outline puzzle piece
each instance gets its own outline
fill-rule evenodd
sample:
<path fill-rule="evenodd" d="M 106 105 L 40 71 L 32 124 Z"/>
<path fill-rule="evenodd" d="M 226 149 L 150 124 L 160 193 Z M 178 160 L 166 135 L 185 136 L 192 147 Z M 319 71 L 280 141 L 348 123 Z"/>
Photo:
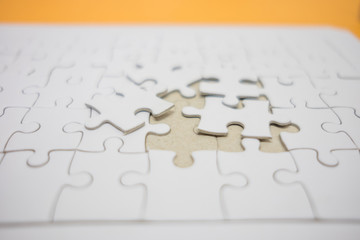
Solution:
<path fill-rule="evenodd" d="M 0 144 L 0 152 L 3 152 L 6 145 L 10 137 L 16 132 L 20 132 L 27 133 L 34 132 L 39 129 L 39 125 L 35 124 L 22 124 L 22 121 L 25 115 L 29 110 L 30 109 L 24 108 L 6 108 L 4 114 L 0 116 L 0 137 L 1 135 Z"/>
<path fill-rule="evenodd" d="M 33 153 L 29 151 L 19 151 L 21 152 L 6 153 L 3 161 L 0 166 L 0 209 L 1 213 L 0 218 L 1 223 L 52 222 L 55 209 L 55 205 L 61 191 L 64 186 L 70 186 L 74 188 L 82 187 L 89 183 L 91 179 L 89 175 L 84 173 L 68 174 L 70 164 L 75 151 L 54 151 L 49 154 L 50 160 L 48 164 L 40 168 L 35 168 L 27 166 L 27 160 Z"/>
<path fill-rule="evenodd" d="M 140 111 L 149 111 L 155 116 L 159 116 L 163 114 L 173 107 L 173 104 L 159 98 L 155 95 L 140 88 L 127 80 L 123 78 L 109 78 L 107 79 L 103 79 L 103 86 L 111 87 L 115 90 L 116 94 L 107 96 L 103 95 L 97 95 L 86 103 L 88 107 L 96 111 L 101 114 L 93 118 L 88 121 L 85 126 L 89 129 L 95 129 L 105 123 L 109 123 L 125 133 L 129 133 L 136 130 L 144 125 L 144 121 L 136 117 L 135 114 Z"/>
<path fill-rule="evenodd" d="M 349 135 L 359 149 L 360 149 L 360 117 L 359 117 L 355 115 L 355 110 L 351 108 L 333 108 L 332 110 L 335 112 L 340 119 L 342 124 L 324 123 L 323 126 L 322 126 L 324 130 L 330 132 L 335 133 L 340 132 L 344 132 Z"/>
<path fill-rule="evenodd" d="M 78 220 L 133 220 L 140 219 L 144 210 L 143 208 L 146 195 L 144 189 L 140 186 L 130 188 L 120 184 L 120 178 L 122 174 L 131 171 L 142 173 L 146 173 L 148 166 L 148 153 L 138 153 L 134 154 L 119 153 L 123 142 L 118 138 L 110 138 L 105 141 L 103 152 L 76 152 L 70 172 L 74 173 L 86 171 L 92 175 L 93 181 L 88 187 L 80 189 L 70 188 L 65 188 L 62 192 L 56 208 L 55 221 Z"/>
<path fill-rule="evenodd" d="M 41 166 L 45 164 L 49 161 L 49 153 L 56 150 L 67 150 L 76 149 L 81 139 L 81 131 L 83 123 L 88 117 L 88 111 L 85 109 L 71 109 L 67 108 L 69 102 L 64 102 L 58 101 L 56 107 L 52 108 L 32 108 L 26 115 L 23 121 L 24 123 L 33 122 L 39 123 L 40 127 L 36 132 L 30 133 L 26 133 L 18 132 L 12 135 L 5 148 L 5 151 L 9 151 L 32 150 L 36 153 L 28 159 L 28 164 L 31 166 Z"/>
<path fill-rule="evenodd" d="M 217 74 L 208 74 L 208 76 L 214 76 L 217 78 L 217 82 L 202 82 L 200 85 L 200 92 L 205 95 L 211 95 L 224 96 L 223 103 L 230 107 L 235 107 L 239 104 L 239 99 L 244 98 L 254 98 L 259 97 L 259 88 L 254 84 L 244 83 L 243 80 L 254 82 L 258 81 L 256 75 L 247 75 L 235 69 L 227 68 L 223 69 L 219 69 Z"/>
<path fill-rule="evenodd" d="M 247 184 L 242 188 L 235 189 L 233 188 L 225 188 L 223 195 L 228 219 L 275 219 L 282 218 L 286 219 L 313 218 L 311 207 L 305 192 L 301 186 L 287 186 L 281 185 L 274 180 L 273 176 L 276 171 L 280 169 L 288 169 L 294 171 L 297 169 L 289 152 L 275 153 L 267 153 L 259 151 L 260 143 L 258 139 L 248 139 L 246 138 L 241 141 L 246 151 L 240 152 L 227 152 L 219 151 L 218 155 L 220 172 L 224 174 L 229 174 L 239 172 L 247 177 Z"/>
<path fill-rule="evenodd" d="M 85 102 L 92 97 L 96 93 L 109 94 L 113 91 L 110 89 L 99 89 L 98 85 L 101 79 L 102 69 L 88 68 L 84 71 L 76 73 L 76 69 L 72 68 L 55 68 L 50 75 L 50 79 L 46 86 L 42 87 L 38 87 L 38 86 L 26 89 L 26 93 L 37 93 L 39 96 L 36 102 L 35 107 L 54 107 L 56 101 L 62 98 L 72 98 L 72 102 L 69 107 L 74 108 L 86 108 Z M 70 76 L 74 72 L 74 77 Z"/>
<path fill-rule="evenodd" d="M 358 172 L 360 165 L 360 161 L 359 150 L 341 150 L 332 152 L 339 161 L 339 165 L 335 167 L 328 167 L 319 163 L 315 151 L 301 149 L 303 150 L 292 150 L 291 152 L 298 168 L 296 172 L 291 172 L 284 170 L 279 171 L 275 176 L 280 182 L 292 184 L 297 183 L 303 186 L 308 194 L 315 211 L 315 217 L 319 219 L 360 219 L 360 209 L 358 206 L 360 199 L 360 192 L 359 188 L 360 176 Z"/>
<path fill-rule="evenodd" d="M 166 63 L 148 63 L 141 67 L 127 74 L 130 79 L 138 84 L 140 84 L 149 79 L 155 80 L 158 85 L 162 86 L 167 89 L 167 94 L 172 92 L 177 91 L 184 97 L 190 98 L 195 96 L 197 94 L 189 86 L 197 81 L 201 80 L 201 72 L 197 68 L 184 65 L 181 66 L 177 65 L 170 65 Z"/>
<path fill-rule="evenodd" d="M 279 78 L 275 77 L 262 77 L 260 80 L 264 88 L 262 90 L 262 94 L 266 96 L 269 100 L 272 107 L 285 108 L 292 108 L 294 107 L 291 102 L 291 99 L 294 98 L 304 101 L 306 101 L 309 107 L 326 108 L 327 106 L 320 97 L 321 92 L 314 88 L 309 78 L 305 76 L 300 77 L 287 78 L 288 84 L 283 84 Z"/>
<path fill-rule="evenodd" d="M 326 132 L 322 128 L 322 124 L 325 122 L 339 123 L 339 120 L 335 114 L 329 109 L 324 109 L 308 108 L 304 102 L 293 100 L 292 101 L 295 107 L 294 109 L 273 109 L 273 113 L 287 115 L 295 125 L 297 125 L 301 130 L 297 133 L 287 133 L 285 132 L 280 134 L 282 141 L 288 150 L 301 149 L 305 148 L 317 151 L 318 155 L 318 159 L 322 164 L 329 165 L 335 165 L 339 162 L 329 153 L 333 150 L 340 149 L 354 149 L 356 147 L 348 136 L 344 133 L 337 133 L 335 134 Z"/>
<path fill-rule="evenodd" d="M 122 152 L 138 152 L 136 153 L 146 152 L 145 141 L 148 134 L 161 135 L 167 134 L 170 130 L 169 126 L 165 124 L 149 124 L 150 113 L 146 112 L 140 112 L 135 115 L 140 119 L 142 119 L 145 123 L 144 127 L 140 128 L 133 132 L 125 135 L 116 128 L 109 124 L 105 124 L 98 128 L 93 130 L 83 129 L 83 136 L 79 145 L 78 148 L 83 151 L 101 151 L 103 148 L 103 144 L 106 139 L 112 137 L 117 137 L 121 138 L 124 143 L 120 150 Z"/>
<path fill-rule="evenodd" d="M 271 138 L 271 134 L 268 126 L 272 123 L 280 125 L 287 125 L 291 123 L 283 116 L 287 115 L 278 114 L 271 114 L 269 111 L 269 101 L 249 100 L 243 100 L 244 108 L 240 109 L 233 109 L 222 104 L 222 98 L 216 97 L 206 97 L 206 101 L 204 109 L 198 109 L 191 107 L 185 107 L 182 112 L 185 117 L 200 117 L 201 119 L 198 128 L 199 132 L 219 136 L 226 135 L 228 131 L 226 127 L 234 123 L 244 127 L 242 134 L 243 137 L 253 137 L 265 139 L 267 138 Z"/>
<path fill-rule="evenodd" d="M 216 151 L 201 151 L 193 152 L 194 164 L 189 168 L 182 168 L 176 167 L 173 163 L 175 152 L 155 150 L 149 151 L 150 166 L 148 174 L 142 174 L 130 172 L 123 175 L 121 182 L 126 185 L 145 184 L 147 191 L 147 197 L 146 210 L 144 220 L 215 220 L 224 218 L 221 201 L 221 190 L 225 185 L 232 184 L 238 186 L 243 186 L 246 182 L 242 175 L 238 174 L 226 175 L 221 175 L 218 170 L 217 166 Z"/>
<path fill-rule="evenodd" d="M 1 116 L 4 112 L 5 108 L 10 107 L 32 107 L 38 97 L 34 94 L 25 94 L 24 91 L 31 83 L 28 78 L 21 73 L 16 72 L 14 73 L 4 73 L 0 74 L 0 114 Z"/>
<path fill-rule="evenodd" d="M 355 109 L 356 116 L 360 117 L 360 97 L 359 93 L 360 85 L 360 80 L 347 80 L 335 78 L 326 78 L 324 79 L 316 79 L 315 83 L 318 88 L 325 88 L 334 90 L 337 93 L 332 95 L 328 94 L 322 94 L 321 96 L 324 101 L 331 107 L 347 107 Z"/>

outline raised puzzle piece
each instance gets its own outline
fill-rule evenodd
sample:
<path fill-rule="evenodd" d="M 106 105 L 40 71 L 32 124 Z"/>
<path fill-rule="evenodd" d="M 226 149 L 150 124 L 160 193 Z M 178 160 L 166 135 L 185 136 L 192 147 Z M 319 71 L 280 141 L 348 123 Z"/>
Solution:
<path fill-rule="evenodd" d="M 271 114 L 269 111 L 269 101 L 249 100 L 243 100 L 244 108 L 238 109 L 233 109 L 222 104 L 222 98 L 216 97 L 206 97 L 206 101 L 204 109 L 198 109 L 191 107 L 187 107 L 183 108 L 183 115 L 189 117 L 200 117 L 201 119 L 198 128 L 199 132 L 219 136 L 226 135 L 228 131 L 226 127 L 234 123 L 244 127 L 242 134 L 243 137 L 253 137 L 265 139 L 267 138 L 271 138 L 271 134 L 268 126 L 272 123 L 280 125 L 287 125 L 291 123 L 285 116 L 287 115 L 277 114 Z"/>
<path fill-rule="evenodd" d="M 180 168 L 174 165 L 173 162 L 175 156 L 175 152 L 155 150 L 149 151 L 150 166 L 148 174 L 130 173 L 126 173 L 121 180 L 123 184 L 127 185 L 144 184 L 147 190 L 147 195 L 146 210 L 144 219 L 149 220 L 209 220 L 224 219 L 222 205 L 221 201 L 222 197 L 221 193 L 222 187 L 226 185 L 243 186 L 246 182 L 242 175 L 238 174 L 226 175 L 221 175 L 218 170 L 217 166 L 216 151 L 198 151 L 193 153 L 194 163 L 190 168 Z"/>
<path fill-rule="evenodd" d="M 103 85 L 107 87 L 111 87 L 116 90 L 116 94 L 108 95 L 97 95 L 86 103 L 89 108 L 93 109 L 99 113 L 99 115 L 90 119 L 86 124 L 87 129 L 95 129 L 105 123 L 109 123 L 116 127 L 125 133 L 129 133 L 136 130 L 144 125 L 144 121 L 136 117 L 135 114 L 140 111 L 149 111 L 155 116 L 160 116 L 173 107 L 173 104 L 161 99 L 154 94 L 144 90 L 134 84 L 123 78 L 114 78 L 112 79 L 103 79 Z"/>
<path fill-rule="evenodd" d="M 167 134 L 170 130 L 169 126 L 165 124 L 149 124 L 150 113 L 146 112 L 140 112 L 135 115 L 146 123 L 143 127 L 137 130 L 126 135 L 120 131 L 116 128 L 109 124 L 104 124 L 100 127 L 96 129 L 90 130 L 83 128 L 83 136 L 79 145 L 77 149 L 84 151 L 101 151 L 103 148 L 103 144 L 106 139 L 112 137 L 117 137 L 121 138 L 124 143 L 120 150 L 122 152 L 136 152 L 140 153 L 142 152 L 146 152 L 145 141 L 148 134 L 161 135 Z M 94 112 L 91 113 L 94 114 Z"/>
<path fill-rule="evenodd" d="M 33 108 L 25 115 L 23 122 L 25 123 L 34 122 L 40 125 L 39 129 L 35 132 L 31 133 L 26 133 L 18 132 L 12 135 L 5 148 L 5 151 L 9 151 L 32 150 L 36 153 L 28 159 L 28 164 L 31 166 L 40 166 L 46 164 L 49 160 L 49 152 L 56 150 L 67 150 L 76 149 L 81 139 L 81 130 L 83 125 L 89 114 L 86 109 L 73 109 L 67 108 L 69 102 L 59 101 L 56 107 L 52 108 Z"/>
<path fill-rule="evenodd" d="M 274 219 L 282 218 L 287 219 L 294 218 L 296 219 L 303 218 L 313 219 L 312 209 L 304 190 L 301 186 L 285 186 L 280 184 L 273 179 L 274 173 L 280 169 L 289 169 L 291 172 L 297 170 L 290 152 L 274 153 L 267 153 L 259 151 L 260 143 L 258 139 L 243 139 L 242 143 L 246 151 L 240 152 L 227 152 L 219 151 L 218 155 L 220 172 L 223 174 L 229 174 L 239 172 L 247 177 L 247 184 L 242 188 L 225 188 L 223 194 L 225 208 L 228 219 Z"/>
<path fill-rule="evenodd" d="M 330 152 L 337 149 L 355 149 L 356 147 L 349 137 L 344 133 L 329 133 L 323 130 L 322 126 L 323 122 L 340 123 L 338 117 L 328 108 L 324 109 L 308 108 L 304 102 L 293 100 L 295 108 L 291 109 L 273 109 L 274 113 L 284 114 L 290 118 L 292 122 L 300 128 L 300 131 L 296 133 L 287 133 L 285 132 L 280 134 L 282 141 L 288 150 L 299 149 L 312 149 L 317 151 L 319 161 L 326 165 L 336 165 L 338 162 Z"/>
<path fill-rule="evenodd" d="M 0 166 L 0 223 L 49 222 L 53 220 L 56 202 L 62 190 L 66 186 L 71 186 L 74 188 L 85 186 L 91 182 L 91 178 L 88 174 L 84 173 L 69 174 L 69 167 L 75 151 L 57 151 L 49 153 L 50 161 L 46 165 L 40 168 L 35 168 L 27 166 L 27 160 L 33 153 L 30 151 L 20 151 L 22 152 L 6 153 L 3 161 Z"/>
<path fill-rule="evenodd" d="M 142 173 L 146 173 L 148 169 L 148 153 L 137 153 L 133 154 L 119 153 L 123 142 L 118 138 L 110 138 L 105 141 L 103 152 L 83 152 L 77 151 L 74 158 L 71 166 L 70 173 L 74 174 L 84 171 L 90 173 L 93 179 L 92 183 L 87 188 L 78 189 L 70 187 L 64 188 L 56 208 L 55 221 L 74 220 L 129 220 L 140 219 L 144 211 L 144 202 L 146 198 L 145 190 L 142 186 L 129 187 L 123 186 L 120 182 L 120 178 L 123 173 L 131 171 Z"/>
<path fill-rule="evenodd" d="M 291 172 L 284 170 L 279 171 L 275 176 L 280 182 L 293 184 L 297 183 L 302 185 L 306 190 L 309 195 L 311 203 L 314 207 L 315 217 L 319 219 L 360 219 L 360 209 L 358 206 L 360 199 L 360 191 L 357 183 L 360 183 L 360 175 L 358 174 L 360 167 L 360 159 L 359 150 L 341 150 L 332 152 L 339 162 L 339 166 L 333 167 L 325 166 L 319 163 L 316 156 L 316 152 L 312 150 L 292 150 L 291 152 L 296 162 L 297 168 L 297 172 Z"/>

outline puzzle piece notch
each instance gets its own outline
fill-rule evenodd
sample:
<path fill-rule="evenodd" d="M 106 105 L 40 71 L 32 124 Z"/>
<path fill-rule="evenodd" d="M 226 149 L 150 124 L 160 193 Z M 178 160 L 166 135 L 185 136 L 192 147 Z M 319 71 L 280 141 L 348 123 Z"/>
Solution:
<path fill-rule="evenodd" d="M 5 148 L 5 151 L 11 151 L 32 150 L 36 153 L 28 159 L 29 166 L 37 167 L 45 165 L 49 160 L 49 155 L 52 151 L 59 150 L 69 150 L 76 149 L 81 139 L 81 132 L 83 124 L 88 116 L 88 111 L 85 109 L 71 109 L 67 107 L 70 103 L 72 99 L 67 99 L 67 101 L 58 101 L 55 108 L 32 108 L 25 116 L 23 121 L 24 123 L 31 122 L 36 122 L 41 126 L 37 131 L 30 133 L 26 133 L 18 132 L 12 135 Z"/>
<path fill-rule="evenodd" d="M 338 161 L 329 153 L 333 150 L 340 149 L 355 149 L 356 147 L 348 136 L 344 133 L 337 133 L 335 134 L 329 133 L 323 130 L 322 125 L 325 122 L 340 123 L 338 117 L 328 108 L 320 109 L 322 108 L 310 108 L 306 106 L 306 102 L 295 99 L 290 100 L 294 104 L 295 108 L 291 109 L 272 108 L 273 112 L 277 114 L 283 114 L 289 116 L 291 122 L 299 127 L 300 131 L 296 133 L 290 133 L 284 132 L 279 135 L 288 150 L 301 149 L 312 149 L 318 152 L 318 160 L 323 164 L 329 166 L 333 166 L 338 164 Z"/>
<path fill-rule="evenodd" d="M 328 132 L 333 133 L 343 132 L 347 134 L 352 139 L 356 146 L 360 149 L 360 117 L 356 116 L 355 109 L 349 108 L 332 108 L 332 110 L 336 113 L 339 118 L 341 122 L 341 124 L 328 123 L 324 123 L 322 126 L 323 129 Z"/>
<path fill-rule="evenodd" d="M 198 109 L 191 107 L 185 107 L 182 112 L 185 117 L 200 117 L 201 119 L 198 127 L 199 133 L 209 134 L 217 136 L 222 136 L 228 134 L 227 126 L 234 124 L 237 124 L 245 128 L 241 135 L 244 137 L 251 137 L 263 139 L 271 138 L 271 134 L 268 126 L 272 123 L 280 125 L 287 125 L 291 123 L 283 114 L 271 114 L 269 111 L 269 102 L 256 100 L 243 100 L 244 108 L 240 109 L 233 109 L 222 104 L 222 99 L 218 97 L 206 97 L 205 101 L 206 101 L 204 109 Z"/>
<path fill-rule="evenodd" d="M 132 186 L 139 184 L 144 184 L 147 189 L 147 205 L 144 220 L 211 220 L 224 218 L 221 201 L 221 191 L 223 187 L 229 184 L 236 186 L 242 186 L 246 184 L 246 181 L 241 174 L 222 175 L 218 172 L 216 155 L 216 151 L 201 151 L 193 152 L 194 164 L 189 168 L 182 168 L 176 167 L 173 163 L 175 152 L 155 150 L 149 151 L 150 166 L 149 171 L 146 175 L 132 172 L 127 173 L 122 176 L 121 181 L 123 184 Z"/>
<path fill-rule="evenodd" d="M 65 186 L 76 188 L 86 187 L 91 181 L 91 177 L 87 173 L 81 172 L 74 174 L 69 174 L 69 168 L 74 152 L 68 151 L 52 152 L 50 155 L 50 161 L 46 166 L 39 168 L 32 168 L 27 165 L 27 160 L 33 153 L 26 151 L 19 151 L 21 152 L 6 153 L 3 161 L 0 166 L 0 209 L 1 213 L 0 220 L 1 223 L 19 223 L 48 222 L 52 222 L 56 203 L 60 193 Z M 9 185 L 11 182 L 11 188 Z"/>
<path fill-rule="evenodd" d="M 85 171 L 90 173 L 93 178 L 92 184 L 85 188 L 79 189 L 69 188 L 65 188 L 60 197 L 57 206 L 55 216 L 55 221 L 82 220 L 140 220 L 144 210 L 143 207 L 145 199 L 145 190 L 141 187 L 129 187 L 123 186 L 120 182 L 120 177 L 127 172 L 134 172 L 145 173 L 148 169 L 148 153 L 134 153 L 128 154 L 120 152 L 123 145 L 121 138 L 110 138 L 105 140 L 103 152 L 77 152 L 74 158 L 70 171 L 72 173 L 82 172 Z"/>
<path fill-rule="evenodd" d="M 293 156 L 297 166 L 297 170 L 292 172 L 281 170 L 275 174 L 275 178 L 280 182 L 287 184 L 300 184 L 305 188 L 314 207 L 315 217 L 319 219 L 360 219 L 360 211 L 358 207 L 358 203 L 360 199 L 359 182 L 359 177 L 358 170 L 360 166 L 360 161 L 359 150 L 341 150 L 333 151 L 332 154 L 337 158 L 339 162 L 338 166 L 333 167 L 325 166 L 318 162 L 316 151 L 312 150 L 301 149 L 290 151 Z"/>
<path fill-rule="evenodd" d="M 246 151 L 240 152 L 227 152 L 219 151 L 218 155 L 219 163 L 219 170 L 224 174 L 239 172 L 247 178 L 247 184 L 242 188 L 226 188 L 223 193 L 224 203 L 226 207 L 227 219 L 277 219 L 281 218 L 286 219 L 313 218 L 313 213 L 305 192 L 300 186 L 289 187 L 278 184 L 273 178 L 274 173 L 280 169 L 287 169 L 295 171 L 296 167 L 290 153 L 286 152 L 278 153 L 266 153 L 260 151 L 260 140 L 245 138 L 241 141 Z"/>

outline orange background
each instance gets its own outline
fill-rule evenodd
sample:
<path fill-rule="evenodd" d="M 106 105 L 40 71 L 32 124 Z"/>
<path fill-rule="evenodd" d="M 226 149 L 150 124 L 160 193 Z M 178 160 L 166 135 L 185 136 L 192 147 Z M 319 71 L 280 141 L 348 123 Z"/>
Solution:
<path fill-rule="evenodd" d="M 279 24 L 316 24 L 337 26 L 348 29 L 360 37 L 360 0 L 245 0 L 154 0 L 150 1 L 142 0 L 126 0 L 122 1 L 110 0 L 27 0 L 0 0 L 0 22 L 72 23 L 217 23 L 221 24 L 232 23 Z"/>

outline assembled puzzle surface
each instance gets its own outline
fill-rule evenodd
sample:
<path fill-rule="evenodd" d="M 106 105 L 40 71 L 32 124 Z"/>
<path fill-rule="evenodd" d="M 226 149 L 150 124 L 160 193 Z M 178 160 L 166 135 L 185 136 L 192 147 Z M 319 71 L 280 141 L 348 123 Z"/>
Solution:
<path fill-rule="evenodd" d="M 341 221 L 360 224 L 360 41 L 346 31 L 324 27 L 304 28 L 267 27 L 101 27 L 13 26 L 2 25 L 0 32 L 0 227 L 33 224 L 53 224 L 95 221 L 190 221 L 257 220 L 276 221 L 280 219 L 295 221 Z"/>

